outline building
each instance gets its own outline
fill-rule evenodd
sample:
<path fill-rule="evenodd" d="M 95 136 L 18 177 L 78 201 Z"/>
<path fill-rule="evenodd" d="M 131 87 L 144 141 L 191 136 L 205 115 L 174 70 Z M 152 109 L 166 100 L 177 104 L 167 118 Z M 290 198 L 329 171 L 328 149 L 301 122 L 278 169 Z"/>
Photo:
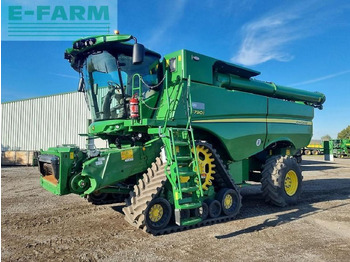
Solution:
<path fill-rule="evenodd" d="M 4 151 L 38 151 L 38 150 L 65 144 L 74 144 L 81 148 L 86 148 L 86 137 L 78 135 L 81 134 L 86 134 L 88 125 L 91 121 L 90 112 L 87 107 L 83 93 L 75 92 L 71 92 L 56 95 L 40 97 L 10 102 L 2 103 L 1 150 Z M 99 147 L 105 147 L 106 143 L 101 140 L 95 144 Z"/>

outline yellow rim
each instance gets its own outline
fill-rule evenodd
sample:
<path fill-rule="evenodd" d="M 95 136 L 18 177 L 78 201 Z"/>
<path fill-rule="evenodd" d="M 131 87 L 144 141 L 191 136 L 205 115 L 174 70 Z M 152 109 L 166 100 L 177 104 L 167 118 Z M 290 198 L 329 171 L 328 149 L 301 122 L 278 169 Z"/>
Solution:
<path fill-rule="evenodd" d="M 163 214 L 163 208 L 160 204 L 156 204 L 154 205 L 150 208 L 149 215 L 149 219 L 153 222 L 157 222 L 162 218 Z"/>
<path fill-rule="evenodd" d="M 212 153 L 208 149 L 203 146 L 198 145 L 197 147 L 196 145 L 197 157 L 200 171 L 201 177 L 204 182 L 202 182 L 202 186 L 203 190 L 208 190 L 208 186 L 212 186 L 212 180 L 214 180 L 213 174 L 215 174 L 215 169 L 214 171 L 215 166 L 214 162 L 215 160 L 213 157 Z M 193 148 L 192 151 L 193 153 Z"/>
<path fill-rule="evenodd" d="M 293 196 L 296 192 L 298 188 L 298 178 L 296 173 L 292 170 L 289 170 L 285 177 L 284 184 L 285 191 L 288 196 Z"/>
<path fill-rule="evenodd" d="M 228 209 L 232 206 L 233 200 L 232 196 L 229 194 L 227 194 L 224 199 L 224 204 L 223 202 L 225 209 Z"/>

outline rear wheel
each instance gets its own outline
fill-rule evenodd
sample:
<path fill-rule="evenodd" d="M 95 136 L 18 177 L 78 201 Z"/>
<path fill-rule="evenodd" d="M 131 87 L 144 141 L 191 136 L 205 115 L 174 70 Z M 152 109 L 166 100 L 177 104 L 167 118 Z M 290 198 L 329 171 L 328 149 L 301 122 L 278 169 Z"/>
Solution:
<path fill-rule="evenodd" d="M 295 159 L 289 156 L 276 156 L 268 159 L 263 170 L 261 184 L 262 182 L 262 188 L 263 194 L 265 201 L 278 206 L 285 206 L 291 204 L 295 204 L 298 200 L 300 196 L 302 189 L 302 178 L 301 170 Z"/>

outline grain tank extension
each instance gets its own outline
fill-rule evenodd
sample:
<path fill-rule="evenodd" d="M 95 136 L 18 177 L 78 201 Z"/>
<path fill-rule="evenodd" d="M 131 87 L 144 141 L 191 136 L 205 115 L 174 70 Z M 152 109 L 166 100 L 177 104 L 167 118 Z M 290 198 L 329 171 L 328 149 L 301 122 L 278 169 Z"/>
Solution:
<path fill-rule="evenodd" d="M 96 204 L 125 200 L 124 215 L 128 223 L 153 234 L 161 234 L 185 229 L 191 226 L 198 226 L 232 219 L 239 213 L 241 206 L 240 188 L 249 185 L 249 181 L 261 181 L 263 194 L 266 201 L 277 206 L 283 206 L 296 203 L 301 193 L 302 185 L 302 174 L 296 159 L 299 150 L 308 145 L 312 136 L 312 123 L 315 108 L 321 109 L 325 99 L 324 94 L 295 89 L 253 79 L 259 72 L 187 50 L 180 50 L 162 57 L 158 54 L 145 48 L 132 35 L 104 35 L 79 39 L 73 43 L 73 47 L 66 50 L 65 57 L 80 75 L 79 91 L 84 92 L 93 120 L 87 135 L 87 149 L 81 149 L 74 146 L 51 147 L 39 156 L 40 181 L 43 188 L 57 195 L 77 194 Z M 108 148 L 95 148 L 93 140 L 100 137 L 108 142 Z"/>

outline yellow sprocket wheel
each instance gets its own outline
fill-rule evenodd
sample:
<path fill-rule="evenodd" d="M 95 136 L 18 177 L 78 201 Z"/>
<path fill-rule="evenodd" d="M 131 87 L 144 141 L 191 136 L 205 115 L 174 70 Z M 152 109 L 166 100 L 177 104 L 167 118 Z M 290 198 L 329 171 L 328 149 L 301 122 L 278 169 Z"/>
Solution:
<path fill-rule="evenodd" d="M 214 168 L 216 167 L 214 163 L 215 160 L 212 153 L 209 150 L 209 149 L 204 146 L 200 145 L 197 145 L 196 148 L 197 156 L 202 182 L 202 189 L 204 190 L 208 190 L 208 186 L 212 186 L 212 180 L 214 180 L 213 174 L 215 174 L 215 172 Z M 192 153 L 194 153 L 193 150 L 192 148 Z"/>

